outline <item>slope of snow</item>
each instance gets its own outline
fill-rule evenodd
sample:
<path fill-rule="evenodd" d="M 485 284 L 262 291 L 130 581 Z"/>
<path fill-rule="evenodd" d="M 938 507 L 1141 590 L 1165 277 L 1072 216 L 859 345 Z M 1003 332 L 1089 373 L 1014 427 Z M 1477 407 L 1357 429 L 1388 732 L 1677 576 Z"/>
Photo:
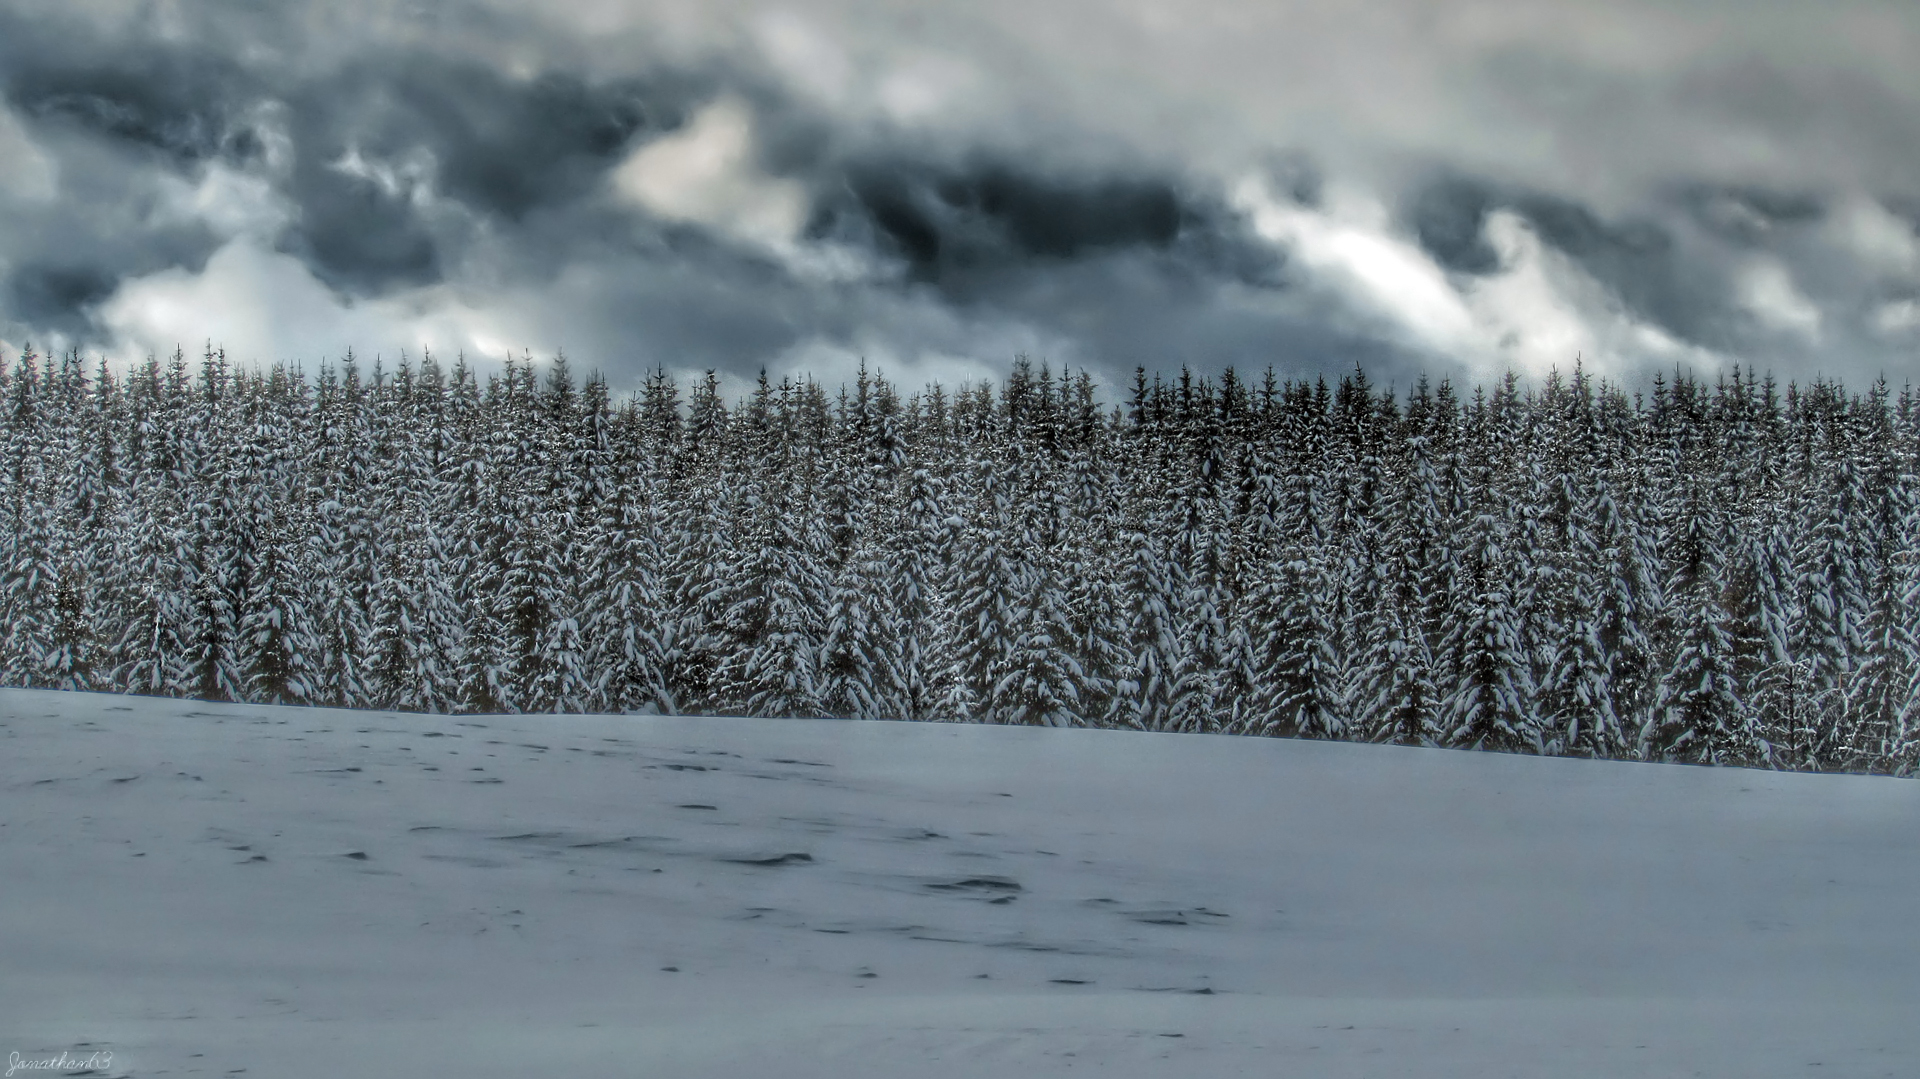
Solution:
<path fill-rule="evenodd" d="M 1373 1076 L 1910 1076 L 1920 1073 L 1920 787 L 1902 780 L 1588 762 L 1277 740 L 835 721 L 546 716 L 441 717 L 258 707 L 0 690 L 0 1059 L 110 1052 L 103 1075 L 817 1076 L 1242 1075 Z"/>

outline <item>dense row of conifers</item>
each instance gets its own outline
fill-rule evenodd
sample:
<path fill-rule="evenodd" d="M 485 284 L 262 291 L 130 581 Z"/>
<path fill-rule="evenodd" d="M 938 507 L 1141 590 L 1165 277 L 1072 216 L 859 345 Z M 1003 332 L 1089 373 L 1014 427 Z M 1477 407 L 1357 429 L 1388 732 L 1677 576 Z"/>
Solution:
<path fill-rule="evenodd" d="M 724 402 L 711 376 L 686 392 L 659 373 L 621 402 L 597 379 L 577 386 L 562 361 L 477 377 L 462 364 L 237 371 L 216 352 L 191 365 L 178 356 L 121 376 L 27 353 L 2 368 L 5 683 L 223 699 L 441 711 L 590 710 L 909 718 L 1267 734 L 1788 767 L 1911 771 L 1920 748 L 1920 519 L 1914 495 L 1920 408 L 1907 391 L 1780 388 L 1746 375 L 1714 383 L 1654 380 L 1632 395 L 1580 376 L 1458 395 L 1445 385 L 1382 394 L 1358 373 L 1337 384 L 1142 378 L 1109 410 L 1089 382 L 1016 363 L 1004 385 L 901 393 L 867 374 L 833 394 L 814 382 L 773 384 Z"/>

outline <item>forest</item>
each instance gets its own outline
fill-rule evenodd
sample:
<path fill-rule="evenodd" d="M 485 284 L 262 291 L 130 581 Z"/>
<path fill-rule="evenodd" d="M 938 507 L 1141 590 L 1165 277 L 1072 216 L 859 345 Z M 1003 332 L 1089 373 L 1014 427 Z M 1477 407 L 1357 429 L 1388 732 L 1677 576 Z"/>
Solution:
<path fill-rule="evenodd" d="M 1911 774 L 1920 755 L 1920 405 L 1909 388 L 1781 385 L 1747 370 L 1705 382 L 1680 372 L 1629 388 L 1582 372 L 1461 390 L 1446 382 L 1381 388 L 1360 369 L 1338 380 L 1137 375 L 1109 404 L 1091 377 L 1015 360 L 1003 382 L 904 390 L 863 368 L 850 386 L 767 379 L 730 401 L 712 372 L 684 387 L 661 369 L 618 400 L 603 377 L 578 378 L 563 356 L 482 374 L 463 360 L 241 368 L 212 347 L 194 364 L 179 353 L 125 371 L 26 349 L 0 368 L 0 511 L 5 513 L 0 684 L 207 699 L 438 712 L 630 712 L 960 721 L 1320 738 L 1607 758 Z"/>

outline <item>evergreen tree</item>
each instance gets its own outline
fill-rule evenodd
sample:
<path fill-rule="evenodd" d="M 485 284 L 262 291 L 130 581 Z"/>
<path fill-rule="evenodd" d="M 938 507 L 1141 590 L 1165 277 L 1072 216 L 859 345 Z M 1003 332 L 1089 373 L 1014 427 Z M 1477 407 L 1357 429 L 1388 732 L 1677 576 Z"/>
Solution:
<path fill-rule="evenodd" d="M 1336 631 L 1328 614 L 1328 572 L 1310 552 L 1293 547 L 1268 568 L 1263 585 L 1255 592 L 1253 604 L 1261 630 L 1257 643 L 1258 679 L 1252 713 L 1257 732 L 1292 737 L 1343 738 L 1349 723 L 1349 702 L 1341 695 L 1345 682 L 1334 647 Z"/>
<path fill-rule="evenodd" d="M 1133 552 L 1124 577 L 1125 666 L 1113 689 L 1112 722 L 1142 730 L 1167 730 L 1172 720 L 1175 676 L 1179 652 L 1176 627 L 1172 612 L 1177 585 L 1176 571 L 1158 548 L 1152 536 L 1136 527 L 1126 539 Z"/>
<path fill-rule="evenodd" d="M 658 509 L 652 503 L 641 476 L 623 469 L 602 509 L 590 578 L 593 597 L 585 633 L 590 644 L 589 667 L 601 679 L 605 705 L 612 710 L 671 712 L 675 704 L 667 688 L 666 654 L 662 641 L 666 602 L 656 568 L 661 564 L 663 543 Z"/>
<path fill-rule="evenodd" d="M 1021 630 L 1021 568 L 1011 555 L 1013 524 L 1008 486 L 991 460 L 981 459 L 974 466 L 973 476 L 978 504 L 974 523 L 951 517 L 957 534 L 953 542 L 958 549 L 952 591 L 955 597 L 952 690 L 945 709 L 958 718 L 1001 723 L 1006 715 L 1000 695 L 1010 669 L 1012 655 Z"/>
<path fill-rule="evenodd" d="M 1859 477 L 1851 459 L 1841 456 L 1829 474 L 1830 493 L 1823 501 L 1819 517 L 1796 556 L 1801 610 L 1791 650 L 1804 667 L 1807 698 L 1806 725 L 1792 733 L 1792 747 L 1806 766 L 1823 767 L 1836 763 L 1847 754 L 1843 743 L 1845 686 L 1865 647 L 1861 632 L 1865 614 L 1862 574 L 1872 572 L 1872 563 L 1858 543 L 1863 498 Z"/>
<path fill-rule="evenodd" d="M 1467 607 L 1455 613 L 1454 631 L 1446 644 L 1455 678 L 1445 709 L 1448 744 L 1479 749 L 1510 751 L 1541 748 L 1538 727 L 1526 704 L 1531 695 L 1530 665 L 1521 648 L 1506 559 L 1502 550 L 1499 523 L 1488 514 L 1478 516 L 1470 533 L 1466 565 L 1468 572 Z"/>
<path fill-rule="evenodd" d="M 1736 692 L 1734 644 L 1724 613 L 1704 580 L 1691 587 L 1682 598 L 1678 650 L 1665 676 L 1652 715 L 1639 734 L 1639 756 L 1653 760 L 1683 760 L 1720 764 L 1744 764 L 1763 759 L 1766 752 L 1757 728 Z"/>
<path fill-rule="evenodd" d="M 937 717 L 941 701 L 952 690 L 943 674 L 951 665 L 948 655 L 953 646 L 953 633 L 939 569 L 944 560 L 942 546 L 947 534 L 942 517 L 940 488 L 930 469 L 914 468 L 904 479 L 897 537 L 883 576 L 897 588 L 894 609 L 896 619 L 892 632 L 897 647 L 881 656 L 883 711 L 912 721 Z"/>

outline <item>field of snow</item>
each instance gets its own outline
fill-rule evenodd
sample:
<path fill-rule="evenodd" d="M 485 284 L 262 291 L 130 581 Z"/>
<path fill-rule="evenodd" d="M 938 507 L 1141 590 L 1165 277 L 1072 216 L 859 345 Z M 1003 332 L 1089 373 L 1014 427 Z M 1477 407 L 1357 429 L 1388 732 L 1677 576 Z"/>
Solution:
<path fill-rule="evenodd" d="M 444 717 L 276 708 L 0 690 L 0 1058 L 22 1066 L 66 1055 L 106 1075 L 811 1077 L 890 1076 L 1771 1077 L 1920 1075 L 1920 785 L 1887 778 L 1797 775 L 1224 737 L 829 721 L 550 716 Z"/>

